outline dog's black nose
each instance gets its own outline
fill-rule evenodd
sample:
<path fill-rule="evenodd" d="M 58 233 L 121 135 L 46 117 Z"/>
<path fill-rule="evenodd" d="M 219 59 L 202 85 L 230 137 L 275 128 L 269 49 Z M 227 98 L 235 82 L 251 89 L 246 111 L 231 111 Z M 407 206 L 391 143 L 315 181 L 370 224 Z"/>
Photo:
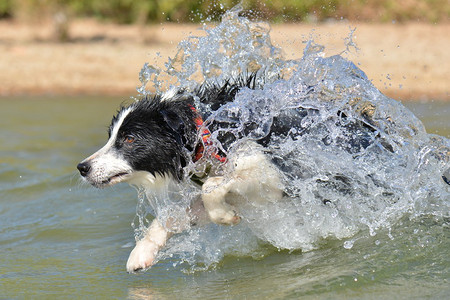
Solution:
<path fill-rule="evenodd" d="M 78 169 L 81 175 L 81 176 L 85 177 L 89 172 L 91 168 L 89 163 L 87 162 L 82 162 L 77 165 L 77 169 Z"/>

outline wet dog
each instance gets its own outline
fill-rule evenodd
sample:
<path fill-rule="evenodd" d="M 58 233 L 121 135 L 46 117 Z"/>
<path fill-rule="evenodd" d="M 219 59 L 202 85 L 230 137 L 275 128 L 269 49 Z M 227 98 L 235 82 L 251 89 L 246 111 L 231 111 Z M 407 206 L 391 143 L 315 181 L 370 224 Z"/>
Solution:
<path fill-rule="evenodd" d="M 191 181 L 201 189 L 201 196 L 192 202 L 181 220 L 169 219 L 162 221 L 156 217 L 131 253 L 127 263 L 128 273 L 146 269 L 153 265 L 157 254 L 171 236 L 184 230 L 195 224 L 210 222 L 222 225 L 237 225 L 241 220 L 240 208 L 249 203 L 260 205 L 278 201 L 291 193 L 286 182 L 305 178 L 313 178 L 317 190 L 313 195 L 324 205 L 331 205 L 335 199 L 329 197 L 325 191 L 333 190 L 343 197 L 352 198 L 352 177 L 338 172 L 326 174 L 326 180 L 316 177 L 315 171 L 304 167 L 298 161 L 297 153 L 291 159 L 288 152 L 284 157 L 276 153 L 277 145 L 287 140 L 300 140 L 304 135 L 315 140 L 314 145 L 331 152 L 338 148 L 355 158 L 366 150 L 393 154 L 395 145 L 383 137 L 369 113 L 351 116 L 340 110 L 332 111 L 326 115 L 317 108 L 301 106 L 301 99 L 287 108 L 273 109 L 278 99 L 272 99 L 264 104 L 251 94 L 252 102 L 245 107 L 239 106 L 237 94 L 264 88 L 264 81 L 252 75 L 220 84 L 204 84 L 193 90 L 173 89 L 160 95 L 146 96 L 126 107 L 122 107 L 113 119 L 109 128 L 109 138 L 105 146 L 76 166 L 83 178 L 95 187 L 104 188 L 123 181 L 155 194 L 162 193 L 175 183 Z M 364 179 L 383 191 L 382 195 L 391 203 L 395 202 L 395 196 L 386 185 L 370 173 Z M 303 99 L 309 96 L 314 97 L 314 87 L 305 86 L 301 88 Z M 200 174 L 192 171 L 192 164 L 204 166 Z M 264 125 L 261 116 L 270 121 Z M 220 117 L 216 113 L 225 113 L 226 117 Z M 370 111 L 369 107 L 363 112 Z"/>
<path fill-rule="evenodd" d="M 210 221 L 223 225 L 236 225 L 241 221 L 236 207 L 241 201 L 263 202 L 267 200 L 276 201 L 282 197 L 282 187 L 277 168 L 264 153 L 263 142 L 247 140 L 238 141 L 239 137 L 222 134 L 218 136 L 220 147 L 211 140 L 211 131 L 226 128 L 229 124 L 217 122 L 203 123 L 207 111 L 213 111 L 225 104 L 233 101 L 236 94 L 243 87 L 253 89 L 258 88 L 255 76 L 228 82 L 222 85 L 202 85 L 193 92 L 173 89 L 161 95 L 145 97 L 127 107 L 122 107 L 112 121 L 108 131 L 109 139 L 102 148 L 76 166 L 82 177 L 89 183 L 98 188 L 108 187 L 120 182 L 126 182 L 144 189 L 158 191 L 177 181 L 186 180 L 185 167 L 190 163 L 208 159 L 213 166 L 200 178 L 196 176 L 195 181 L 201 185 L 201 199 L 195 201 L 187 211 L 189 223 L 202 223 Z M 162 225 L 156 217 L 147 230 L 145 236 L 138 241 L 127 262 L 127 272 L 133 272 L 148 268 L 152 265 L 159 250 L 165 245 L 168 238 L 191 224 L 178 225 L 176 229 L 170 222 Z M 223 177 L 214 173 L 214 165 L 229 168 L 231 176 Z M 233 144 L 233 155 L 225 156 L 226 150 Z"/>

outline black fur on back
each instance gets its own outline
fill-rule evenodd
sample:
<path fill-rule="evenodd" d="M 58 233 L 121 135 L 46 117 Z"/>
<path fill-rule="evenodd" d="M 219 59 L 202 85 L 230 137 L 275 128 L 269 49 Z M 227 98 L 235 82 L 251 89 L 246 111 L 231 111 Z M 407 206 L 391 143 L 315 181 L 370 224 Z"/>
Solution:
<path fill-rule="evenodd" d="M 218 110 L 221 106 L 225 104 L 233 101 L 238 91 L 244 87 L 252 89 L 262 88 L 264 82 L 260 82 L 261 78 L 256 73 L 252 73 L 247 75 L 243 75 L 233 79 L 226 80 L 223 84 L 211 83 L 205 83 L 199 86 L 199 88 L 194 92 L 199 98 L 199 102 L 204 105 L 206 105 L 213 111 Z"/>
<path fill-rule="evenodd" d="M 110 136 L 113 127 L 117 122 L 120 115 L 127 109 L 131 109 L 121 125 L 116 142 L 115 147 L 134 169 L 148 171 L 153 174 L 171 174 L 175 178 L 181 179 L 183 169 L 192 158 L 196 148 L 202 141 L 195 122 L 196 118 L 200 115 L 205 120 L 214 112 L 227 103 L 234 101 L 236 95 L 242 88 L 257 89 L 262 89 L 265 81 L 255 73 L 228 80 L 221 84 L 204 83 L 191 93 L 181 89 L 173 95 L 168 94 L 161 96 L 147 96 L 128 107 L 122 107 L 118 113 L 113 119 L 109 130 Z M 268 135 L 254 140 L 263 146 L 267 146 L 272 140 L 289 136 L 294 128 L 298 132 L 308 133 L 312 129 L 301 126 L 301 120 L 307 116 L 318 114 L 318 110 L 299 107 L 279 112 L 274 118 Z M 232 134 L 232 129 L 242 125 L 235 122 L 220 122 L 209 118 L 206 125 L 211 132 L 220 130 L 217 139 L 221 144 L 219 148 L 219 155 L 224 155 L 237 140 L 244 138 L 252 131 L 258 127 L 257 120 L 243 124 L 244 128 L 236 136 L 236 130 Z M 377 129 L 357 119 L 350 119 L 348 124 L 342 126 L 349 134 L 349 138 L 342 142 L 342 146 L 350 153 L 362 148 L 368 147 L 373 141 L 373 134 Z M 134 141 L 131 145 L 127 145 L 123 142 L 127 136 L 133 136 Z M 328 141 L 325 137 L 322 142 L 327 145 Z M 348 118 L 342 112 L 340 118 Z M 170 95 L 170 99 L 163 98 Z M 352 137 L 357 132 L 356 138 Z M 389 146 L 382 142 L 383 146 Z"/>
<path fill-rule="evenodd" d="M 236 95 L 242 88 L 257 89 L 262 89 L 264 85 L 264 80 L 259 73 L 252 73 L 248 75 L 243 75 L 235 79 L 231 79 L 220 85 L 216 84 L 202 84 L 196 92 L 200 103 L 208 108 L 212 111 L 216 111 L 222 106 L 233 101 Z M 310 133 L 310 128 L 301 126 L 302 119 L 308 116 L 319 114 L 317 109 L 299 107 L 281 111 L 273 117 L 273 121 L 268 135 L 255 140 L 261 145 L 267 146 L 273 138 L 285 137 L 291 134 L 293 128 L 297 132 Z M 335 118 L 337 123 L 341 120 L 346 120 L 342 126 L 346 134 L 342 143 L 342 147 L 346 149 L 350 154 L 362 148 L 367 148 L 373 141 L 372 134 L 378 130 L 368 123 L 361 120 L 348 118 L 345 113 L 339 111 Z M 213 119 L 209 121 L 207 125 L 211 132 L 221 130 L 217 137 L 221 144 L 221 148 L 226 151 L 238 140 L 247 136 L 260 125 L 257 120 L 248 122 L 244 124 L 233 122 L 218 121 Z M 384 140 L 380 139 L 381 144 L 389 151 L 393 151 L 391 146 Z M 243 129 L 236 136 L 236 130 L 232 134 L 233 129 L 243 125 Z M 209 117 L 208 109 L 201 108 L 205 118 Z M 313 92 L 315 87 L 309 86 L 307 92 Z M 325 145 L 328 143 L 326 137 L 323 141 Z M 225 155 L 222 151 L 220 154 Z"/>

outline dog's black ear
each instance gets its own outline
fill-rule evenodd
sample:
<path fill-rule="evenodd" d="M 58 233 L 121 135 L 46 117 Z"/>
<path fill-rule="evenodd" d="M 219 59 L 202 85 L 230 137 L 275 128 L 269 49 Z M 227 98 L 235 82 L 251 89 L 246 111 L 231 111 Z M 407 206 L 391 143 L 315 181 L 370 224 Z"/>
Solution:
<path fill-rule="evenodd" d="M 162 110 L 161 113 L 165 122 L 171 130 L 173 135 L 176 140 L 176 141 L 182 145 L 184 144 L 183 138 L 184 134 L 184 122 L 180 116 L 174 112 L 170 110 Z"/>
<path fill-rule="evenodd" d="M 180 116 L 174 112 L 170 110 L 162 110 L 161 112 L 161 116 L 162 114 L 164 120 L 171 129 L 178 132 L 179 130 L 183 129 L 184 125 L 184 123 Z"/>

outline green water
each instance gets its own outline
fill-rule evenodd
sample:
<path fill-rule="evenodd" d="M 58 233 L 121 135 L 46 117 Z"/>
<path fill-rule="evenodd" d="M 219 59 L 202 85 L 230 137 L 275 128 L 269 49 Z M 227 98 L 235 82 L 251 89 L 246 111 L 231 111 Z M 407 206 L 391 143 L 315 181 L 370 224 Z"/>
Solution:
<path fill-rule="evenodd" d="M 177 258 L 162 261 L 144 274 L 130 275 L 125 272 L 125 263 L 134 243 L 133 230 L 130 224 L 135 216 L 136 192 L 125 184 L 101 191 L 82 184 L 74 166 L 82 159 L 102 146 L 106 139 L 106 130 L 112 115 L 124 98 L 17 98 L 1 99 L 0 138 L 0 299 L 59 298 L 202 299 L 281 299 L 316 298 L 335 299 L 450 298 L 449 272 L 450 235 L 448 222 L 427 217 L 411 221 L 406 217 L 389 232 L 380 232 L 374 237 L 363 231 L 355 239 L 352 249 L 343 248 L 343 241 L 325 241 L 321 249 L 305 253 L 273 250 L 262 259 L 228 256 L 218 265 L 205 271 L 188 272 L 185 265 L 173 266 Z M 450 103 L 435 102 L 431 103 L 405 103 L 424 123 L 429 132 L 450 137 Z"/>

